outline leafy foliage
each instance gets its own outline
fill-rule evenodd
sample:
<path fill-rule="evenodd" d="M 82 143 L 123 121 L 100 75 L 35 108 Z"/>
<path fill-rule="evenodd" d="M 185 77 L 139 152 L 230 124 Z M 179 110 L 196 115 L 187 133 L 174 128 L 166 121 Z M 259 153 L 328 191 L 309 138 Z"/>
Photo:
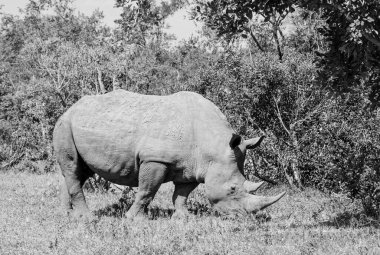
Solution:
<path fill-rule="evenodd" d="M 269 21 L 275 12 L 285 15 L 295 10 L 292 6 L 294 1 L 249 1 L 241 0 L 237 1 L 225 0 L 215 0 L 207 2 L 197 1 L 196 10 L 199 14 L 198 18 L 205 20 L 207 25 L 217 30 L 220 35 L 228 33 L 239 33 L 247 31 L 246 26 L 253 18 L 255 13 L 263 16 L 265 20 L 263 21 Z"/>
<path fill-rule="evenodd" d="M 307 1 L 299 0 L 281 1 L 246 1 L 215 0 L 208 2 L 198 1 L 195 10 L 197 18 L 205 21 L 206 25 L 217 31 L 220 36 L 225 35 L 232 36 L 240 34 L 244 37 L 250 36 L 257 42 L 252 32 L 252 22 L 256 14 L 264 17 L 264 22 L 272 23 L 273 38 L 276 43 L 279 59 L 282 59 L 281 44 L 277 34 L 282 21 L 288 13 L 294 12 L 296 7 L 303 8 L 321 13 L 321 18 L 325 20 L 327 26 L 321 27 L 320 31 L 329 45 L 327 52 L 321 52 L 320 65 L 323 69 L 320 77 L 322 81 L 329 84 L 331 88 L 337 91 L 344 91 L 362 89 L 361 85 L 365 84 L 367 88 L 367 97 L 371 100 L 375 107 L 379 101 L 379 70 L 380 57 L 379 53 L 380 47 L 380 19 L 378 15 L 380 8 L 380 3 L 376 0 L 366 1 L 352 0 L 345 0 L 323 1 L 319 0 Z"/>
<path fill-rule="evenodd" d="M 333 1 L 333 3 L 322 9 L 322 17 L 326 19 L 327 27 L 321 31 L 329 43 L 330 47 L 328 51 L 320 58 L 320 63 L 323 68 L 321 77 L 323 82 L 328 82 L 332 88 L 338 91 L 361 90 L 366 90 L 367 96 L 376 108 L 379 101 L 379 97 L 380 49 L 380 18 L 378 14 L 380 10 L 380 3 L 377 1 Z"/>
<path fill-rule="evenodd" d="M 116 0 L 116 7 L 123 8 L 123 11 L 121 15 L 121 19 L 116 20 L 122 31 L 119 35 L 127 40 L 128 43 L 135 43 L 139 45 L 146 45 L 148 39 L 160 39 L 162 35 L 162 30 L 165 18 L 172 14 L 186 3 L 186 0 L 173 0 L 169 2 L 163 2 L 158 6 L 154 1 L 146 0 Z"/>

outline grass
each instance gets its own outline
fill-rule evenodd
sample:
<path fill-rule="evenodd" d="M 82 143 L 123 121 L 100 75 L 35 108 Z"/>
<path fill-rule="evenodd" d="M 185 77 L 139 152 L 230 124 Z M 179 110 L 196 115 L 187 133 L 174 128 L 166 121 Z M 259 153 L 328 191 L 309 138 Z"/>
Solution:
<path fill-rule="evenodd" d="M 172 184 L 163 185 L 149 209 L 150 219 L 128 220 L 121 217 L 132 201 L 131 197 L 115 193 L 85 193 L 90 208 L 100 219 L 95 223 L 80 222 L 63 215 L 59 210 L 58 187 L 59 174 L 35 175 L 23 173 L 0 172 L 0 254 L 174 254 L 380 254 L 380 230 L 378 222 L 371 221 L 360 213 L 360 205 L 341 196 L 328 196 L 311 189 L 298 193 L 290 191 L 281 201 L 255 216 L 239 217 L 232 219 L 223 219 L 212 214 L 208 203 L 203 194 L 202 187 L 198 188 L 190 198 L 189 203 L 192 214 L 187 220 L 170 220 L 173 209 L 171 204 Z M 273 194 L 280 192 L 285 187 L 266 190 L 259 193 Z"/>

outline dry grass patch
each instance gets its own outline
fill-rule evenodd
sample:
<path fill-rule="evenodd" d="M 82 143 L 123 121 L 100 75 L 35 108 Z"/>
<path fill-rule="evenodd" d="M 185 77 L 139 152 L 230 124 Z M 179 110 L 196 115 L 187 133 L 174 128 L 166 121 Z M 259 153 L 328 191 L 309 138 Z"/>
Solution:
<path fill-rule="evenodd" d="M 151 220 L 128 220 L 122 217 L 133 199 L 133 195 L 124 195 L 112 193 L 86 193 L 87 200 L 92 211 L 100 217 L 97 223 L 84 223 L 73 220 L 61 214 L 58 210 L 58 174 L 34 175 L 23 173 L 0 173 L 0 254 L 380 254 L 380 232 L 378 222 L 372 221 L 362 215 L 357 204 L 340 196 L 331 197 L 310 189 L 302 193 L 290 192 L 285 198 L 258 215 L 231 219 L 223 219 L 212 214 L 208 203 L 203 194 L 202 187 L 198 188 L 191 196 L 189 200 L 191 215 L 187 220 L 171 220 L 170 216 L 173 210 L 171 199 L 173 188 L 172 184 L 163 185 L 150 207 L 149 212 Z M 278 193 L 281 187 L 261 192 L 268 194 Z"/>

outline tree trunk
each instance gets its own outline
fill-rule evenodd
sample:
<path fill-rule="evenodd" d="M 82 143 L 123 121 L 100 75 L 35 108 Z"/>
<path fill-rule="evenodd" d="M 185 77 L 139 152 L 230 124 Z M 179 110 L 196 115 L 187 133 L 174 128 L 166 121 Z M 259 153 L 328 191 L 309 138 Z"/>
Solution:
<path fill-rule="evenodd" d="M 290 135 L 291 143 L 292 147 L 291 150 L 292 151 L 290 161 L 290 165 L 293 175 L 294 180 L 298 188 L 302 189 L 303 187 L 302 182 L 302 178 L 301 174 L 299 170 L 299 163 L 298 159 L 299 155 L 299 146 L 298 141 L 296 136 L 296 132 L 290 128 Z"/>
<path fill-rule="evenodd" d="M 131 79 L 129 77 L 128 71 L 127 67 L 124 68 L 125 78 L 125 89 L 129 91 L 130 89 L 131 83 Z M 127 66 L 127 65 L 128 64 L 124 65 Z"/>
<path fill-rule="evenodd" d="M 280 61 L 282 61 L 283 55 L 281 48 L 280 42 L 278 36 L 277 29 L 278 29 L 276 25 L 274 25 L 273 28 L 273 34 L 276 45 L 279 58 Z"/>
<path fill-rule="evenodd" d="M 98 80 L 99 86 L 101 93 L 102 94 L 106 93 L 105 87 L 103 82 L 102 79 L 102 73 L 100 69 L 98 67 L 97 71 L 98 75 Z"/>
<path fill-rule="evenodd" d="M 112 89 L 113 91 L 117 89 L 118 83 L 117 85 L 116 75 L 114 74 L 112 78 Z"/>
<path fill-rule="evenodd" d="M 281 60 L 282 62 L 283 55 L 281 47 L 281 44 L 279 38 L 278 33 L 280 30 L 279 25 L 281 24 L 277 22 L 276 15 L 277 14 L 273 13 L 271 24 L 272 24 L 272 30 L 273 36 L 276 46 L 280 62 Z"/>
<path fill-rule="evenodd" d="M 45 126 L 41 120 L 40 121 L 41 136 L 43 143 L 44 146 L 48 146 L 49 144 L 49 142 L 47 140 L 46 131 L 47 131 Z M 47 148 L 46 148 L 49 155 L 50 157 L 50 154 Z"/>
<path fill-rule="evenodd" d="M 289 184 L 292 188 L 296 188 L 296 184 L 295 186 L 293 179 L 287 172 L 287 168 L 286 166 L 282 166 L 284 174 Z"/>

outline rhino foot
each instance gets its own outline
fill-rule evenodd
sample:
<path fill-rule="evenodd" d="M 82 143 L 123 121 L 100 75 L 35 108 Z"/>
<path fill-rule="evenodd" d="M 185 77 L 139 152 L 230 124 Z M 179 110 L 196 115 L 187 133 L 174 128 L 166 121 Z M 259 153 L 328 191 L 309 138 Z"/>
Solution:
<path fill-rule="evenodd" d="M 99 218 L 94 215 L 88 210 L 73 210 L 69 212 L 68 212 L 70 217 L 73 219 L 80 221 L 89 222 L 95 222 L 99 220 Z"/>
<path fill-rule="evenodd" d="M 145 220 L 149 219 L 148 215 L 146 213 L 142 212 L 135 213 L 130 211 L 129 211 L 125 214 L 125 218 L 127 218 L 129 220 L 134 221 Z"/>
<path fill-rule="evenodd" d="M 190 215 L 187 209 L 177 209 L 173 214 L 171 217 L 171 219 L 176 220 L 187 220 L 190 216 Z"/>

